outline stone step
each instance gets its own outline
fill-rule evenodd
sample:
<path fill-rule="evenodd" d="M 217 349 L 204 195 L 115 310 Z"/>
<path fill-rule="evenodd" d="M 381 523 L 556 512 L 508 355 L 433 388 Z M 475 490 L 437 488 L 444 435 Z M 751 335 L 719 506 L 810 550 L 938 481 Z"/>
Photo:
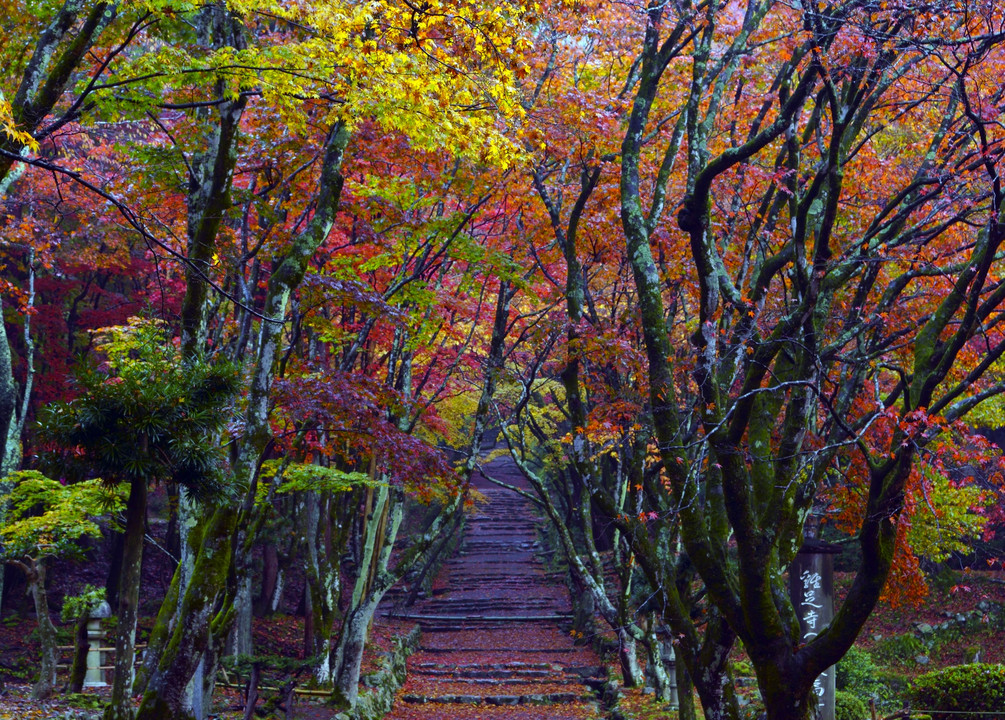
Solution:
<path fill-rule="evenodd" d="M 491 648 L 479 647 L 440 647 L 423 645 L 419 648 L 424 652 L 441 653 L 462 653 L 481 652 L 504 653 L 551 654 L 571 654 L 577 649 L 551 648 L 504 647 L 495 647 Z"/>
<path fill-rule="evenodd" d="M 491 686 L 536 685 L 546 684 L 550 686 L 557 685 L 582 685 L 581 678 L 577 677 L 555 677 L 548 673 L 543 676 L 529 677 L 472 677 L 453 675 L 448 673 L 439 676 L 446 682 L 453 684 L 480 686 Z M 419 673 L 425 675 L 429 673 Z"/>
<path fill-rule="evenodd" d="M 601 678 L 606 677 L 606 669 L 602 666 L 578 666 L 572 665 L 564 666 L 554 663 L 536 663 L 531 666 L 520 664 L 513 666 L 474 663 L 464 664 L 423 663 L 416 666 L 412 672 L 432 676 L 479 678 L 495 678 L 524 677 L 531 678 L 552 677 Z"/>
<path fill-rule="evenodd" d="M 546 669 L 548 670 L 555 669 L 556 665 L 551 663 L 531 663 L 516 661 L 502 663 L 432 663 L 428 662 L 420 663 L 416 663 L 415 667 L 422 669 L 451 669 L 482 668 L 509 669 Z"/>
<path fill-rule="evenodd" d="M 470 623 L 487 622 L 491 623 L 506 622 L 553 622 L 567 619 L 572 617 L 571 613 L 540 615 L 514 615 L 510 616 L 504 615 L 483 616 L 477 615 L 427 615 L 408 613 L 385 613 L 385 616 L 408 620 L 431 621 L 448 621 Z"/>
<path fill-rule="evenodd" d="M 479 679 L 512 679 L 527 678 L 535 680 L 546 677 L 553 677 L 555 670 L 549 669 L 502 670 L 496 669 L 480 669 L 458 670 L 417 668 L 413 672 L 427 676 L 456 678 Z"/>
<path fill-rule="evenodd" d="M 400 697 L 405 703 L 420 704 L 430 703 L 453 704 L 522 705 L 539 705 L 580 702 L 592 700 L 592 696 L 573 693 L 544 693 L 538 694 L 511 695 L 506 694 L 492 695 L 470 695 L 450 694 L 434 696 L 418 694 L 404 694 Z"/>
<path fill-rule="evenodd" d="M 388 617 L 419 624 L 424 632 L 421 646 L 408 662 L 408 677 L 387 720 L 406 720 L 583 720 L 602 716 L 592 692 L 607 674 L 591 649 L 576 645 L 561 626 L 572 616 L 562 575 L 547 571 L 541 561 L 546 554 L 538 533 L 538 521 L 529 501 L 507 490 L 491 486 L 476 477 L 477 488 L 487 497 L 467 519 L 458 551 L 443 563 L 438 588 L 442 591 L 438 597 L 425 597 L 411 608 L 395 607 L 392 602 L 381 608 Z M 528 487 L 511 460 L 502 457 L 491 464 L 491 474 L 522 487 Z"/>

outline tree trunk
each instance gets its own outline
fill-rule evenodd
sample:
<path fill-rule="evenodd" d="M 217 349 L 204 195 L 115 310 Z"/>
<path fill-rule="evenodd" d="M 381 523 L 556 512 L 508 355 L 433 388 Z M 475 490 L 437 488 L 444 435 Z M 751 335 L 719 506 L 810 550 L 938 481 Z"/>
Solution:
<path fill-rule="evenodd" d="M 275 585 L 271 593 L 267 610 L 267 614 L 274 614 L 279 612 L 282 605 L 285 587 L 286 587 L 286 572 L 281 566 L 277 573 Z"/>
<path fill-rule="evenodd" d="M 136 695 L 145 693 L 148 681 L 156 672 L 165 649 L 175 630 L 184 593 L 194 574 L 196 558 L 203 535 L 211 517 L 206 517 L 204 508 L 200 507 L 185 488 L 180 487 L 178 498 L 179 561 L 166 597 L 162 603 L 149 638 L 142 666 L 137 674 L 133 690 Z"/>
<path fill-rule="evenodd" d="M 352 609 L 344 622 L 334 664 L 334 677 L 333 700 L 338 707 L 354 708 L 358 698 L 358 688 L 362 658 L 369 626 L 380 599 L 371 596 L 362 604 Z"/>
<path fill-rule="evenodd" d="M 316 647 L 315 610 L 312 601 L 311 579 L 308 577 L 305 582 L 303 602 L 304 612 L 303 651 L 303 655 L 306 659 L 315 655 Z"/>
<path fill-rule="evenodd" d="M 212 643 L 212 633 L 222 624 L 227 622 L 226 613 L 218 617 L 218 612 L 226 586 L 231 557 L 231 542 L 239 514 L 235 508 L 221 508 L 216 510 L 207 523 L 193 568 L 192 576 L 182 599 L 170 640 L 166 645 L 156 671 L 148 682 L 136 720 L 179 720 L 193 717 L 191 710 L 192 701 L 190 684 Z M 196 677 L 200 688 L 204 687 L 203 681 Z"/>
<path fill-rule="evenodd" d="M 304 560 L 306 580 L 305 591 L 305 618 L 310 622 L 305 622 L 305 657 L 326 656 L 337 609 L 338 587 L 337 569 L 329 554 L 330 549 L 326 540 L 326 533 L 322 518 L 327 519 L 328 493 L 324 497 L 316 492 L 306 492 L 303 497 L 301 526 L 303 530 Z"/>
<path fill-rule="evenodd" d="M 419 571 L 412 577 L 409 592 L 404 603 L 404 607 L 411 607 L 428 581 L 431 587 L 432 579 L 430 574 L 442 555 L 450 545 L 450 541 L 463 520 L 463 513 L 458 511 L 444 538 L 427 557 Z"/>
<path fill-rule="evenodd" d="M 87 657 L 90 647 L 88 632 L 89 612 L 85 612 L 76 622 L 74 636 L 74 653 L 70 673 L 68 688 L 69 693 L 78 693 L 82 692 L 87 669 Z"/>
<path fill-rule="evenodd" d="M 568 587 L 570 591 L 573 614 L 572 624 L 573 630 L 581 636 L 587 636 L 593 633 L 596 610 L 596 602 L 593 591 L 583 583 L 577 573 L 570 573 L 570 579 Z"/>
<path fill-rule="evenodd" d="M 251 559 L 250 552 L 235 551 L 234 561 L 236 578 L 236 590 L 232 603 L 233 620 L 227 646 L 226 655 L 254 655 L 252 631 L 253 613 Z"/>
<path fill-rule="evenodd" d="M 617 629 L 618 644 L 619 642 L 618 655 L 624 687 L 636 688 L 642 681 L 642 672 L 637 659 L 636 642 L 624 626 Z"/>
<path fill-rule="evenodd" d="M 701 702 L 705 720 L 739 720 L 739 708 L 730 666 L 729 655 L 735 636 L 718 614 L 713 614 L 706 626 L 706 636 L 695 663 L 694 672 L 690 674 L 692 684 L 697 691 Z"/>
<path fill-rule="evenodd" d="M 685 666 L 678 663 L 677 668 L 678 704 L 678 714 L 679 720 L 697 720 L 697 715 L 693 692 L 693 686 L 690 675 Z"/>
<path fill-rule="evenodd" d="M 766 672 L 755 664 L 755 669 L 758 673 L 758 686 L 764 701 L 768 720 L 815 720 L 817 712 L 817 697 L 811 693 L 812 685 L 805 682 L 800 673 L 793 668 L 792 663 L 782 660 Z M 801 686 L 806 688 L 801 692 Z"/>
<path fill-rule="evenodd" d="M 263 561 L 261 590 L 253 605 L 254 614 L 259 617 L 274 613 L 273 603 L 277 588 L 281 584 L 278 551 L 275 543 L 270 541 L 262 544 L 262 553 Z"/>
<path fill-rule="evenodd" d="M 179 561 L 182 555 L 181 544 L 182 540 L 180 527 L 180 487 L 175 483 L 167 483 L 168 510 L 169 514 L 165 540 L 165 548 L 169 555 Z"/>
<path fill-rule="evenodd" d="M 5 329 L 0 326 L 0 439 L 3 443 L 2 454 L 0 454 L 0 477 L 4 477 L 13 469 L 6 459 L 13 453 L 12 440 L 10 430 L 17 422 L 16 414 L 17 410 L 17 386 L 13 374 L 13 368 L 10 348 Z M 3 311 L 2 300 L 0 300 L 0 319 Z"/>
<path fill-rule="evenodd" d="M 377 579 L 385 572 L 402 514 L 400 503 L 392 499 L 392 490 L 384 484 L 375 490 L 375 497 L 370 511 L 364 520 L 362 550 L 350 605 L 342 626 L 338 643 L 327 662 L 323 662 L 316 675 L 319 682 L 333 681 L 335 702 L 348 708 L 354 707 L 358 691 L 359 668 L 366 637 L 373 614 L 386 588 Z"/>
<path fill-rule="evenodd" d="M 134 677 L 135 637 L 138 615 L 138 607 L 147 500 L 147 485 L 144 479 L 135 479 L 131 484 L 126 511 L 126 525 L 123 537 L 122 572 L 119 586 L 118 619 L 116 634 L 116 647 L 114 679 L 110 701 L 104 713 L 104 720 L 130 720 L 133 715 L 131 693 Z"/>
<path fill-rule="evenodd" d="M 32 697 L 36 700 L 43 700 L 52 695 L 56 682 L 57 646 L 56 630 L 51 621 L 49 613 L 46 587 L 46 569 L 44 559 L 38 559 L 26 572 L 33 596 L 37 620 L 37 632 L 40 643 L 40 656 L 39 677 L 32 691 Z"/>
<path fill-rule="evenodd" d="M 678 706 L 676 673 L 675 672 L 675 658 L 672 643 L 661 639 L 658 632 L 657 623 L 654 617 L 650 625 L 648 636 L 646 673 L 646 682 L 653 688 L 656 699 L 667 704 L 672 708 Z"/>
<path fill-rule="evenodd" d="M 244 715 L 242 720 L 253 720 L 255 708 L 258 697 L 258 689 L 261 670 L 261 664 L 256 662 L 252 664 L 250 676 L 246 686 Z"/>
<path fill-rule="evenodd" d="M 113 529 L 110 531 L 109 546 L 109 552 L 110 562 L 105 585 L 105 595 L 111 608 L 118 608 L 119 602 L 119 595 L 122 579 L 124 540 L 124 533 Z"/>
<path fill-rule="evenodd" d="M 0 297 L 0 441 L 4 442 L 0 450 L 0 525 L 5 521 L 9 484 L 3 479 L 20 467 L 23 453 L 21 439 L 29 403 L 34 374 L 33 355 L 33 344 L 30 329 L 30 313 L 24 315 L 24 336 L 26 360 L 25 384 L 20 399 L 20 412 L 18 408 L 18 396 L 17 383 L 14 377 L 10 347 L 3 323 L 3 305 Z M 35 293 L 34 288 L 33 251 L 29 251 L 29 292 L 28 305 L 30 310 L 34 304 Z M 2 616 L 5 564 L 0 562 L 0 616 Z"/>
<path fill-rule="evenodd" d="M 177 609 L 179 585 L 184 559 L 176 569 L 166 595 L 162 602 L 149 637 L 146 649 L 143 656 L 143 661 L 137 671 L 133 687 L 133 694 L 141 694 L 145 692 L 149 680 L 156 671 L 164 649 L 171 637 L 174 625 L 174 620 Z"/>

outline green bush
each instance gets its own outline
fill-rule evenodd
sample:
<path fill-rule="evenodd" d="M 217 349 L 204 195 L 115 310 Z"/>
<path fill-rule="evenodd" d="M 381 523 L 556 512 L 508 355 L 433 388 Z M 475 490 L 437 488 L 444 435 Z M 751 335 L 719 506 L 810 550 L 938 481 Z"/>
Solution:
<path fill-rule="evenodd" d="M 927 654 L 928 650 L 922 641 L 913 633 L 905 633 L 880 640 L 875 647 L 874 653 L 878 659 L 887 663 L 903 665 L 907 664 L 914 665 L 916 655 Z"/>
<path fill-rule="evenodd" d="M 735 660 L 732 665 L 733 673 L 735 677 L 755 677 L 756 674 L 751 663 L 747 660 Z"/>
<path fill-rule="evenodd" d="M 903 676 L 895 671 L 885 669 L 878 665 L 869 652 L 854 645 L 836 666 L 836 688 L 865 699 L 874 698 L 880 711 L 890 712 L 901 706 L 900 697 L 907 686 L 907 681 Z"/>
<path fill-rule="evenodd" d="M 856 646 L 852 646 L 836 666 L 836 687 L 840 690 L 847 690 L 859 695 L 871 695 L 870 689 L 877 684 L 876 677 L 880 670 L 869 652 Z"/>
<path fill-rule="evenodd" d="M 923 712 L 936 711 L 955 711 L 998 712 L 992 715 L 983 715 L 979 720 L 1005 720 L 1005 665 L 979 664 L 970 664 L 945 668 L 925 674 L 916 678 L 908 694 L 912 706 Z M 961 716 L 947 712 L 932 712 L 932 720 L 959 720 Z"/>
<path fill-rule="evenodd" d="M 878 697 L 881 707 L 885 704 L 895 704 L 899 708 L 902 704 L 901 699 L 908 689 L 910 682 L 910 677 L 894 670 L 886 669 L 881 669 L 877 672 L 876 681 L 880 690 Z"/>
<path fill-rule="evenodd" d="M 835 720 L 868 720 L 870 717 L 870 712 L 866 702 L 856 695 L 849 692 L 841 691 L 835 692 Z"/>

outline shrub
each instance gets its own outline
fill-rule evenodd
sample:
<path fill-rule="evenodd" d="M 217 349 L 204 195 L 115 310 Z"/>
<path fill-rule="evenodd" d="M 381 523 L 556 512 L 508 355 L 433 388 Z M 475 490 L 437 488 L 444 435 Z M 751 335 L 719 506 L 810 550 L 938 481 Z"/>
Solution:
<path fill-rule="evenodd" d="M 756 674 L 751 663 L 747 660 L 740 659 L 733 662 L 733 672 L 735 677 L 755 677 Z"/>
<path fill-rule="evenodd" d="M 874 652 L 879 659 L 888 663 L 897 664 L 914 664 L 914 658 L 918 655 L 927 654 L 928 650 L 922 641 L 911 632 L 883 639 L 877 644 Z"/>
<path fill-rule="evenodd" d="M 872 687 L 878 684 L 876 678 L 880 669 L 876 664 L 869 652 L 856 646 L 852 646 L 836 666 L 836 687 L 840 690 L 846 690 L 860 695 L 865 694 L 871 694 Z"/>
<path fill-rule="evenodd" d="M 870 716 L 870 712 L 866 703 L 859 697 L 849 692 L 841 691 L 837 691 L 835 695 L 835 720 L 867 720 Z"/>
<path fill-rule="evenodd" d="M 880 692 L 878 698 L 882 707 L 883 703 L 896 703 L 898 707 L 902 704 L 900 700 L 907 690 L 910 683 L 909 677 L 895 670 L 887 669 L 880 669 L 877 674 L 876 679 Z"/>
<path fill-rule="evenodd" d="M 869 652 L 854 645 L 836 666 L 836 688 L 865 699 L 874 698 L 880 711 L 891 712 L 901 705 L 900 697 L 907 686 L 907 681 L 900 673 L 880 667 Z"/>
<path fill-rule="evenodd" d="M 958 720 L 959 716 L 948 711 L 1000 712 L 993 715 L 984 715 L 981 720 L 1005 720 L 1005 665 L 971 664 L 945 668 L 917 677 L 909 691 L 909 697 L 912 705 L 922 711 L 947 711 L 943 713 L 932 712 L 932 720 Z"/>

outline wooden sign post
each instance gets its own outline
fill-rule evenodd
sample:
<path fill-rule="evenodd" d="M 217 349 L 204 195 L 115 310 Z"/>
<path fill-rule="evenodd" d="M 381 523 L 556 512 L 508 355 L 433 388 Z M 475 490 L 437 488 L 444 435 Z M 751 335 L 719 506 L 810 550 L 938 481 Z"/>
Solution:
<path fill-rule="evenodd" d="M 800 623 L 800 630 L 803 642 L 808 642 L 818 635 L 823 628 L 829 624 L 833 617 L 833 556 L 841 552 L 840 546 L 809 538 L 800 549 L 790 568 L 789 579 L 790 598 Z M 817 720 L 835 720 L 835 668 L 830 666 L 814 682 L 813 691 L 817 699 Z"/>

